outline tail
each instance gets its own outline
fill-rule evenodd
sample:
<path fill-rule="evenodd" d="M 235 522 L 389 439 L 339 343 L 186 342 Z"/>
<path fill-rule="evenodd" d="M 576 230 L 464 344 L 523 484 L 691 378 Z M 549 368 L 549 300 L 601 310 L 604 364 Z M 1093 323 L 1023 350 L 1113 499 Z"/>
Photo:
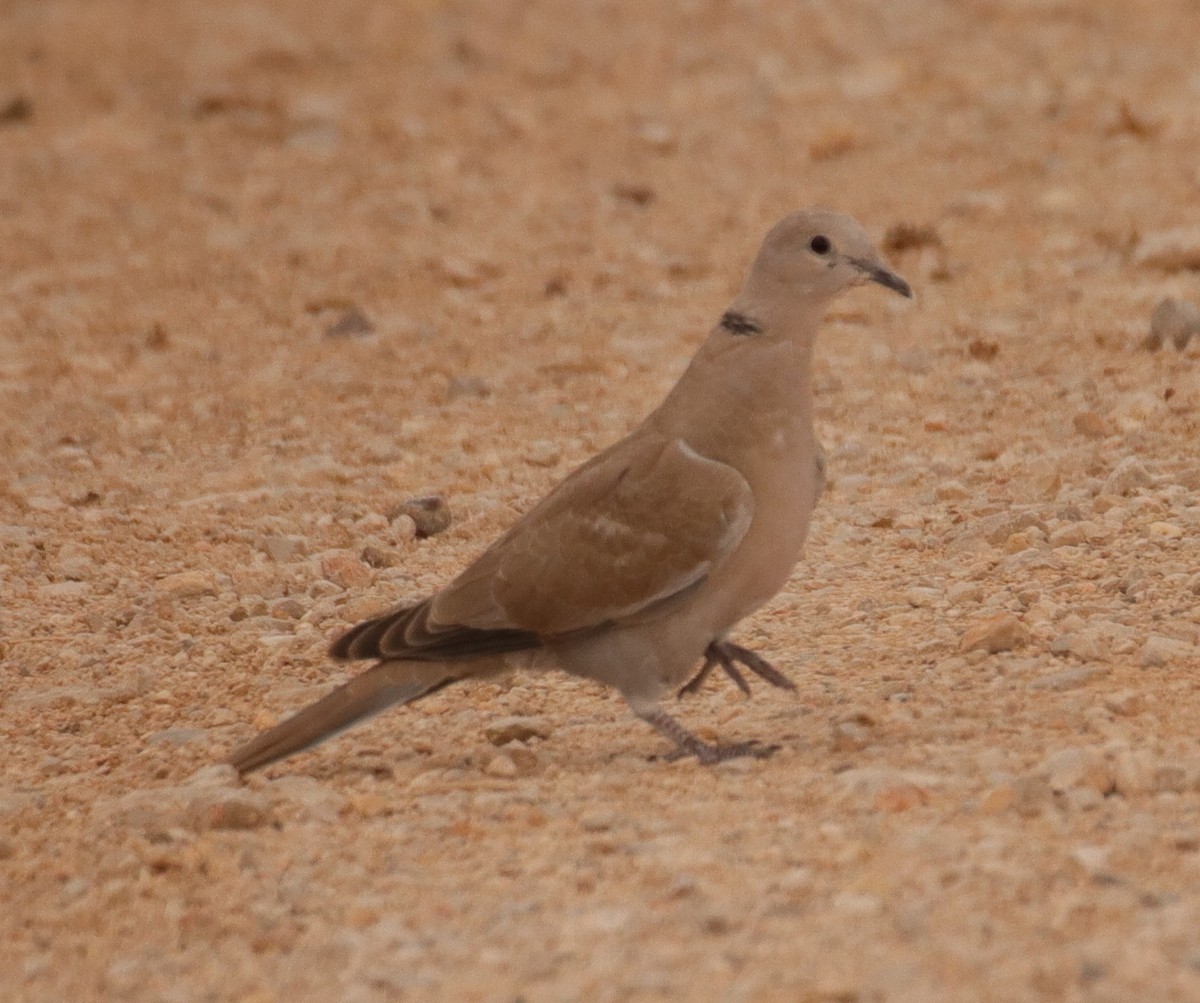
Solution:
<path fill-rule="evenodd" d="M 356 723 L 393 705 L 410 703 L 458 679 L 460 675 L 448 671 L 445 665 L 399 661 L 382 661 L 284 721 L 259 735 L 233 752 L 228 761 L 241 774 L 249 773 L 275 761 L 316 745 Z"/>

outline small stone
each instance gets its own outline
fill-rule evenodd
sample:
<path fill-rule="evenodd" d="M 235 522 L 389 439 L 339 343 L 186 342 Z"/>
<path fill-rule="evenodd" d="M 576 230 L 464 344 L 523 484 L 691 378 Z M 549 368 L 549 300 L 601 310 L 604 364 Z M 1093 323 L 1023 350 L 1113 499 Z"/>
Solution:
<path fill-rule="evenodd" d="M 1166 539 L 1178 539 L 1184 535 L 1184 530 L 1179 526 L 1174 524 L 1161 521 L 1155 521 L 1150 523 L 1146 527 L 1146 533 L 1150 536 Z"/>
<path fill-rule="evenodd" d="M 1098 677 L 1106 675 L 1108 670 L 1097 666 L 1085 666 L 1042 675 L 1028 684 L 1028 689 L 1061 692 L 1077 688 Z"/>
<path fill-rule="evenodd" d="M 1124 797 L 1129 797 L 1148 792 L 1153 788 L 1155 764 L 1151 755 L 1146 751 L 1139 749 L 1119 749 L 1113 757 L 1112 769 L 1115 792 Z"/>
<path fill-rule="evenodd" d="M 340 314 L 337 319 L 325 327 L 324 336 L 330 338 L 363 337 L 374 333 L 376 329 L 375 325 L 365 313 L 357 306 L 352 306 Z"/>
<path fill-rule="evenodd" d="M 294 561 L 305 555 L 305 543 L 302 538 L 295 536 L 285 536 L 272 535 L 262 537 L 258 542 L 258 548 L 269 556 L 275 563 L 286 563 Z"/>
<path fill-rule="evenodd" d="M 1085 661 L 1093 661 L 1108 662 L 1112 656 L 1111 645 L 1103 632 L 1096 625 L 1087 625 L 1075 632 L 1065 632 L 1052 639 L 1050 646 L 1051 653 L 1060 656 L 1072 656 Z"/>
<path fill-rule="evenodd" d="M 154 583 L 157 591 L 171 598 L 180 599 L 216 594 L 216 583 L 212 572 L 200 570 L 190 570 L 167 576 Z"/>
<path fill-rule="evenodd" d="M 228 764 L 222 763 L 216 763 L 199 767 L 188 779 L 188 785 L 193 787 L 198 786 L 212 786 L 237 787 L 240 782 L 240 776 L 235 768 Z"/>
<path fill-rule="evenodd" d="M 1044 530 L 1036 513 L 1029 511 L 1005 512 L 980 520 L 978 528 L 990 544 L 995 546 L 1002 545 L 1013 535 L 1035 525 Z"/>
<path fill-rule="evenodd" d="M 372 545 L 366 545 L 362 551 L 360 557 L 363 562 L 372 568 L 379 569 L 391 567 L 397 563 L 394 553 L 386 549 Z"/>
<path fill-rule="evenodd" d="M 68 544 L 60 550 L 55 564 L 57 573 L 66 579 L 73 581 L 82 581 L 94 576 L 96 567 L 95 562 L 78 546 Z"/>
<path fill-rule="evenodd" d="M 1144 697 L 1138 691 L 1127 689 L 1108 694 L 1104 699 L 1104 707 L 1114 714 L 1121 716 L 1135 716 L 1141 713 L 1145 707 Z"/>
<path fill-rule="evenodd" d="M 938 485 L 935 491 L 935 497 L 941 501 L 959 501 L 968 498 L 970 495 L 969 491 L 958 481 L 947 481 Z"/>
<path fill-rule="evenodd" d="M 188 800 L 184 814 L 186 824 L 195 831 L 201 832 L 209 830 L 249 830 L 259 828 L 272 822 L 272 815 L 269 803 L 265 797 L 249 791 L 218 788 L 201 790 Z"/>
<path fill-rule="evenodd" d="M 1126 496 L 1133 494 L 1136 490 L 1150 486 L 1152 481 L 1148 471 L 1137 457 L 1129 456 L 1120 461 L 1104 483 L 1103 494 L 1107 495 Z"/>
<path fill-rule="evenodd" d="M 883 785 L 875 796 L 874 806 L 876 810 L 889 813 L 898 813 L 928 804 L 932 795 L 926 788 L 909 782 L 902 782 Z"/>
<path fill-rule="evenodd" d="M 1010 784 L 1002 784 L 987 791 L 980 799 L 979 810 L 986 814 L 998 814 L 1013 806 L 1016 798 L 1015 788 Z"/>
<path fill-rule="evenodd" d="M 486 775 L 508 779 L 515 778 L 518 774 L 517 765 L 509 755 L 501 753 L 490 758 L 484 768 Z"/>
<path fill-rule="evenodd" d="M 1200 308 L 1193 304 L 1172 298 L 1166 298 L 1157 305 L 1151 316 L 1150 334 L 1143 343 L 1144 347 L 1153 350 L 1159 348 L 1168 340 L 1180 351 L 1186 347 L 1192 336 L 1200 334 Z"/>
<path fill-rule="evenodd" d="M 490 396 L 492 392 L 491 386 L 483 378 L 468 375 L 466 376 L 456 376 L 451 379 L 447 391 L 447 397 L 450 402 L 465 397 L 480 399 L 484 399 Z"/>
<path fill-rule="evenodd" d="M 1076 863 L 1090 876 L 1099 877 L 1108 873 L 1108 851 L 1105 847 L 1090 845 L 1082 845 L 1074 848 L 1070 854 L 1071 859 Z"/>
<path fill-rule="evenodd" d="M 943 598 L 942 590 L 935 588 L 915 586 L 905 591 L 905 601 L 914 608 L 927 608 L 932 606 Z"/>
<path fill-rule="evenodd" d="M 276 620 L 298 620 L 306 613 L 306 607 L 297 600 L 288 598 L 271 607 L 270 615 Z"/>
<path fill-rule="evenodd" d="M 40 586 L 37 589 L 39 597 L 50 599 L 81 599 L 89 594 L 91 587 L 91 583 L 83 581 L 63 581 Z"/>
<path fill-rule="evenodd" d="M 1043 770 L 1052 791 L 1059 793 L 1075 788 L 1087 788 L 1102 795 L 1109 793 L 1113 788 L 1114 781 L 1112 771 L 1103 754 L 1098 750 L 1090 748 L 1067 748 L 1051 754 L 1043 764 Z"/>
<path fill-rule="evenodd" d="M 1133 260 L 1136 265 L 1155 268 L 1170 272 L 1189 270 L 1200 270 L 1200 226 L 1189 226 L 1154 232 L 1143 237 L 1133 255 Z"/>
<path fill-rule="evenodd" d="M 982 601 L 984 595 L 982 585 L 977 582 L 961 582 L 948 587 L 946 594 L 947 600 L 954 605 L 962 605 L 978 603 Z"/>
<path fill-rule="evenodd" d="M 862 751 L 872 742 L 872 734 L 868 728 L 855 721 L 843 721 L 834 726 L 832 734 L 831 747 L 834 752 L 842 753 Z"/>
<path fill-rule="evenodd" d="M 195 728 L 186 728 L 176 727 L 157 731 L 147 736 L 145 740 L 147 744 L 153 745 L 157 744 L 177 747 L 199 741 L 203 741 L 207 736 L 204 730 Z"/>
<path fill-rule="evenodd" d="M 430 262 L 433 266 L 450 285 L 461 289 L 476 288 L 491 280 L 500 277 L 504 271 L 496 262 L 480 258 L 465 259 L 452 256 L 445 256 Z"/>
<path fill-rule="evenodd" d="M 1001 613 L 974 622 L 963 634 L 959 646 L 960 651 L 982 650 L 991 653 L 1007 651 L 1024 646 L 1031 640 L 1031 634 L 1015 615 L 1008 613 Z"/>
<path fill-rule="evenodd" d="M 387 517 L 390 522 L 402 516 L 408 516 L 416 526 L 415 534 L 417 539 L 424 539 L 442 532 L 451 525 L 451 512 L 445 499 L 441 494 L 407 499 L 388 512 Z"/>
<path fill-rule="evenodd" d="M 1051 531 L 1048 542 L 1052 548 L 1067 546 L 1079 546 L 1085 544 L 1088 539 L 1088 524 L 1083 522 L 1074 522 L 1063 525 Z"/>
<path fill-rule="evenodd" d="M 591 832 L 605 832 L 614 828 L 619 820 L 618 816 L 611 811 L 603 809 L 588 809 L 579 816 L 579 824 L 584 831 Z"/>
<path fill-rule="evenodd" d="M 551 727 L 545 719 L 535 717 L 515 716 L 491 722 L 485 727 L 485 735 L 493 745 L 500 746 L 517 741 L 525 742 L 532 738 L 548 739 L 552 733 Z"/>
<path fill-rule="evenodd" d="M 645 207 L 651 204 L 656 198 L 656 191 L 649 185 L 633 182 L 617 182 L 612 185 L 612 193 L 616 198 L 633 204 L 639 207 Z"/>
<path fill-rule="evenodd" d="M 1183 793 L 1191 788 L 1192 781 L 1186 764 L 1171 762 L 1159 763 L 1154 769 L 1152 784 L 1153 788 L 1156 792 Z"/>
<path fill-rule="evenodd" d="M 542 467 L 552 467 L 558 464 L 561 457 L 561 451 L 557 444 L 550 440 L 539 440 L 528 444 L 523 452 L 523 459 L 532 465 Z"/>
<path fill-rule="evenodd" d="M 1034 817 L 1041 813 L 1051 802 L 1052 792 L 1044 773 L 1033 773 L 1017 778 L 1012 785 L 1014 795 L 1013 808 L 1021 817 Z"/>
<path fill-rule="evenodd" d="M 1143 668 L 1158 668 L 1186 660 L 1194 656 L 1196 650 L 1194 646 L 1184 641 L 1158 634 L 1151 634 L 1140 650 L 1140 663 Z"/>
<path fill-rule="evenodd" d="M 354 553 L 348 550 L 330 550 L 319 555 L 320 575 L 344 589 L 358 588 L 368 585 L 372 578 L 370 570 Z"/>

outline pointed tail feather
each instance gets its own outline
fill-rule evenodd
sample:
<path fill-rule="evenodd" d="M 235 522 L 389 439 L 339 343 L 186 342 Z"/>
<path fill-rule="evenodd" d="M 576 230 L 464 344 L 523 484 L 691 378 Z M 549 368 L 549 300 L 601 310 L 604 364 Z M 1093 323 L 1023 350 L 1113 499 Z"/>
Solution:
<path fill-rule="evenodd" d="M 408 704 L 458 679 L 458 675 L 447 671 L 444 665 L 416 664 L 409 662 L 381 662 L 361 674 L 234 751 L 228 760 L 242 775 L 320 743 L 354 724 L 395 704 Z"/>

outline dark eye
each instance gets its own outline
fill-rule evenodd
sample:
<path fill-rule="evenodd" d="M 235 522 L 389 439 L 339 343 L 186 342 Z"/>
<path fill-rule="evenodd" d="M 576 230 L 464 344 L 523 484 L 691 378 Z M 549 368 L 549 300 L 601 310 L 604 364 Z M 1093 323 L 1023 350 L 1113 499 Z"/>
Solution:
<path fill-rule="evenodd" d="M 822 235 L 817 235 L 812 238 L 809 245 L 811 250 L 818 255 L 825 255 L 829 253 L 832 245 L 828 238 Z"/>

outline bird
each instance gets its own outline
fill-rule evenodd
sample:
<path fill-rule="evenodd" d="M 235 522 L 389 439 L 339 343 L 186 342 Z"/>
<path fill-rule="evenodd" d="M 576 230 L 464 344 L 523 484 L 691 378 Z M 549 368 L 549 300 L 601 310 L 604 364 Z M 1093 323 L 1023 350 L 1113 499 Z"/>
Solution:
<path fill-rule="evenodd" d="M 811 369 L 815 336 L 831 300 L 849 288 L 871 282 L 911 299 L 913 290 L 884 260 L 859 222 L 827 208 L 793 211 L 769 229 L 737 293 L 661 404 L 627 435 L 575 469 L 441 590 L 353 626 L 334 641 L 329 652 L 333 660 L 373 659 L 374 665 L 237 749 L 226 760 L 242 775 L 306 749 L 391 706 L 408 704 L 460 681 L 521 667 L 561 670 L 617 689 L 634 713 L 672 743 L 671 758 L 693 756 L 705 766 L 737 757 L 765 758 L 778 748 L 755 740 L 723 744 L 703 741 L 663 708 L 663 698 L 696 687 L 717 666 L 745 691 L 749 689 L 739 666 L 780 688 L 795 686 L 762 656 L 728 639 L 733 627 L 777 594 L 794 572 L 824 480 L 824 456 L 814 432 Z"/>

